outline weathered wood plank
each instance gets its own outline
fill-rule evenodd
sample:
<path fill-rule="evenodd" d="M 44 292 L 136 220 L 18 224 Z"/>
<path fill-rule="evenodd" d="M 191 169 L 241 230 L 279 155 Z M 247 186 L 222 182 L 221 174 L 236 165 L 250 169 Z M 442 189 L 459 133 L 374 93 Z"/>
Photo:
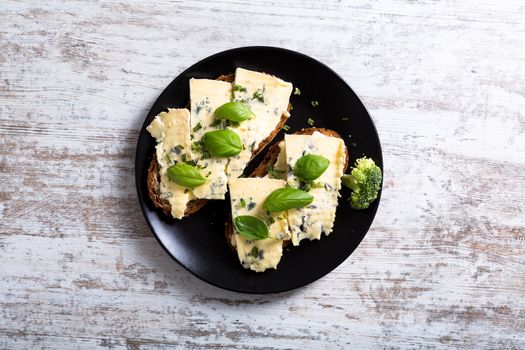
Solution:
<path fill-rule="evenodd" d="M 267 349 L 306 348 L 394 348 L 523 348 L 525 344 L 525 126 L 525 7 L 521 1 L 454 1 L 445 3 L 432 1 L 325 2 L 287 1 L 276 2 L 207 1 L 96 3 L 78 1 L 42 3 L 9 1 L 0 6 L 0 310 L 0 348 L 110 348 L 119 349 L 218 348 Z M 383 143 L 385 163 L 385 187 L 380 209 L 370 232 L 351 258 L 326 277 L 302 289 L 277 295 L 253 296 L 225 292 L 198 280 L 164 254 L 146 227 L 136 200 L 133 171 L 136 138 L 147 111 L 162 89 L 181 71 L 198 60 L 222 49 L 247 45 L 276 45 L 298 50 L 323 61 L 342 75 L 362 98 L 375 120 Z"/>

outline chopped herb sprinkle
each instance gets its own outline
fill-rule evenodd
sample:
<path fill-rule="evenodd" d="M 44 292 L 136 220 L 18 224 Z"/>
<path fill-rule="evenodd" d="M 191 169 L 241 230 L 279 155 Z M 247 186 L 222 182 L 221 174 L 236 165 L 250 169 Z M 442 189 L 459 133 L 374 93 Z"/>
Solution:
<path fill-rule="evenodd" d="M 220 119 L 217 119 L 213 120 L 210 124 L 211 127 L 215 127 L 221 124 L 221 120 Z"/>
<path fill-rule="evenodd" d="M 194 166 L 198 167 L 197 166 L 199 165 L 195 162 L 197 161 L 191 160 L 185 160 L 184 162 L 187 164 Z"/>
<path fill-rule="evenodd" d="M 271 178 L 280 179 L 284 175 L 285 171 L 286 170 L 275 169 L 275 168 L 270 166 L 270 167 L 267 168 L 267 172 L 270 176 Z"/>
<path fill-rule="evenodd" d="M 319 105 L 318 101 L 314 100 L 312 102 L 311 100 L 311 104 L 313 107 L 317 107 Z"/>
<path fill-rule="evenodd" d="M 285 125 L 281 128 L 285 131 L 289 131 L 290 129 L 291 128 L 287 125 Z"/>
<path fill-rule="evenodd" d="M 236 91 L 242 92 L 246 92 L 247 90 L 244 86 L 236 84 L 233 85 L 233 90 Z"/>
<path fill-rule="evenodd" d="M 264 86 L 263 89 L 259 89 L 254 92 L 252 98 L 261 102 L 264 102 L 263 91 L 264 93 Z"/>
<path fill-rule="evenodd" d="M 206 159 L 211 157 L 211 156 L 209 152 L 204 145 L 203 141 L 201 140 L 199 141 L 194 141 L 192 144 L 192 151 L 196 152 L 201 153 L 201 159 Z"/>
<path fill-rule="evenodd" d="M 322 183 L 318 182 L 313 182 L 301 181 L 299 187 L 302 190 L 308 192 L 312 189 L 315 188 L 323 188 L 324 186 Z"/>
<path fill-rule="evenodd" d="M 227 120 L 226 121 L 226 126 L 230 126 L 235 128 L 239 127 L 240 123 L 240 122 L 233 121 Z"/>
<path fill-rule="evenodd" d="M 301 92 L 299 88 L 297 87 L 295 87 L 294 91 L 294 95 L 301 95 Z"/>
<path fill-rule="evenodd" d="M 202 127 L 202 126 L 200 122 L 192 129 L 194 133 L 195 132 L 196 132 L 198 131 L 203 128 Z"/>
<path fill-rule="evenodd" d="M 243 208 L 247 205 L 246 204 L 245 200 L 241 198 L 240 200 L 239 207 L 239 208 Z"/>
<path fill-rule="evenodd" d="M 307 120 L 307 125 L 308 123 L 311 127 L 312 126 L 314 125 L 314 121 L 313 119 L 309 117 Z"/>

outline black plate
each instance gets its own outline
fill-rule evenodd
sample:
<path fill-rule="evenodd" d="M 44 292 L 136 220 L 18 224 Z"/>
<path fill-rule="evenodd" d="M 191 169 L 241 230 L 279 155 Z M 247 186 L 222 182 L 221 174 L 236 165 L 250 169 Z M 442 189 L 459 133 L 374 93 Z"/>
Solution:
<path fill-rule="evenodd" d="M 211 201 L 200 211 L 182 220 L 169 219 L 155 208 L 148 196 L 146 180 L 148 167 L 154 152 L 155 141 L 145 129 L 158 113 L 167 109 L 185 107 L 189 99 L 189 81 L 190 77 L 214 79 L 222 74 L 233 73 L 237 67 L 266 72 L 291 82 L 301 90 L 301 95 L 292 95 L 291 101 L 293 108 L 288 124 L 293 132 L 309 126 L 306 121 L 310 116 L 315 122 L 315 126 L 335 130 L 342 136 L 350 153 L 350 164 L 363 155 L 368 155 L 383 169 L 380 141 L 374 125 L 367 111 L 357 96 L 341 77 L 325 65 L 303 54 L 284 49 L 271 47 L 244 47 L 218 53 L 195 64 L 180 74 L 162 93 L 152 107 L 142 127 L 137 146 L 135 170 L 138 195 L 142 211 L 149 226 L 163 248 L 178 262 L 197 277 L 216 286 L 233 291 L 249 293 L 269 293 L 287 291 L 310 283 L 324 276 L 343 262 L 358 246 L 372 223 L 379 203 L 379 197 L 368 210 L 360 211 L 352 210 L 346 200 L 350 191 L 343 189 L 338 208 L 333 232 L 319 241 L 302 241 L 299 247 L 291 247 L 285 251 L 277 270 L 269 270 L 263 273 L 257 273 L 242 268 L 235 253 L 227 245 L 224 236 L 224 224 L 229 212 L 229 201 Z M 245 174 L 249 172 L 261 159 L 263 152 L 251 163 Z M 312 99 L 318 101 L 318 108 L 311 105 Z M 273 141 L 282 140 L 282 131 Z"/>

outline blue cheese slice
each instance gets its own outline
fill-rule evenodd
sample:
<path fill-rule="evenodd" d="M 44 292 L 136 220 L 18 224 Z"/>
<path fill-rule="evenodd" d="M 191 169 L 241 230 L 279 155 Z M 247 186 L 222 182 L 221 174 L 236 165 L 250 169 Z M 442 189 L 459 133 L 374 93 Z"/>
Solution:
<path fill-rule="evenodd" d="M 191 147 L 189 126 L 190 120 L 190 112 L 186 109 L 168 109 L 168 112 L 161 112 L 146 129 L 157 140 L 156 151 L 156 155 L 160 170 L 160 188 L 161 198 L 168 200 L 171 206 L 171 213 L 174 218 L 181 219 L 184 215 L 188 202 L 194 198 L 193 194 L 185 188 L 174 183 L 167 176 L 167 169 L 172 165 L 186 156 L 189 160 Z"/>
<path fill-rule="evenodd" d="M 245 148 L 240 154 L 232 158 L 227 167 L 226 173 L 229 179 L 236 178 L 242 174 L 253 153 L 264 139 L 268 137 L 277 126 L 283 114 L 288 116 L 287 110 L 291 93 L 293 88 L 292 84 L 270 75 L 241 68 L 237 68 L 235 73 L 234 100 L 239 101 L 244 101 L 249 104 L 250 108 L 256 116 L 241 123 L 239 127 L 232 129 L 240 135 Z"/>
<path fill-rule="evenodd" d="M 314 185 L 309 192 L 314 198 L 313 202 L 306 207 L 289 210 L 287 216 L 293 244 L 298 246 L 302 239 L 320 239 L 322 233 L 328 234 L 332 232 L 341 184 L 341 178 L 343 174 L 346 157 L 345 146 L 342 139 L 328 136 L 315 131 L 312 135 L 285 135 L 285 155 L 288 166 L 287 181 L 291 186 L 296 188 L 300 187 L 300 181 L 292 172 L 293 167 L 299 158 L 307 154 L 321 155 L 329 159 L 330 163 L 326 171 L 316 180 Z"/>
<path fill-rule="evenodd" d="M 238 216 L 245 215 L 249 215 L 257 217 L 265 221 L 269 228 L 269 238 L 261 240 L 249 240 L 236 233 L 233 234 L 231 244 L 236 248 L 239 259 L 244 268 L 260 272 L 270 268 L 276 268 L 282 256 L 282 250 L 283 240 L 290 239 L 290 235 L 286 218 L 286 213 L 274 213 L 269 215 L 263 207 L 263 204 L 269 194 L 275 190 L 284 187 L 286 183 L 284 180 L 264 178 L 239 178 L 229 180 L 229 184 L 232 213 L 232 219 Z"/>
<path fill-rule="evenodd" d="M 214 113 L 217 108 L 231 100 L 232 92 L 232 86 L 229 82 L 205 79 L 190 79 L 190 96 L 192 137 L 192 141 L 196 142 L 200 141 L 205 133 L 214 130 L 221 129 L 220 125 L 215 125 Z M 197 198 L 214 199 L 224 199 L 227 191 L 227 185 L 226 166 L 228 163 L 228 158 L 215 158 L 203 157 L 200 147 L 194 147 L 192 157 L 202 169 L 202 173 L 207 176 L 208 180 L 206 183 L 194 189 L 193 193 Z"/>

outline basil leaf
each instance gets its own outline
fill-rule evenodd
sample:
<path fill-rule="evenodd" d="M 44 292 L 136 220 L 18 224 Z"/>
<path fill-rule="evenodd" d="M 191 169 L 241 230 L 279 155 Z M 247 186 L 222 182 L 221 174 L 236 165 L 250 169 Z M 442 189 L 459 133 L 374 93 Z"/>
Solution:
<path fill-rule="evenodd" d="M 184 163 L 178 163 L 169 167 L 167 171 L 167 175 L 170 180 L 181 186 L 188 188 L 193 188 L 201 185 L 206 182 L 206 178 L 202 176 L 198 169 L 191 165 Z"/>
<path fill-rule="evenodd" d="M 313 201 L 313 196 L 306 192 L 301 190 L 288 187 L 284 187 L 286 188 L 281 188 L 274 191 L 267 197 L 263 205 L 264 209 L 272 213 L 274 212 L 278 212 L 290 209 L 295 208 L 303 207 L 309 204 Z"/>
<path fill-rule="evenodd" d="M 330 163 L 328 159 L 322 156 L 318 155 L 313 155 L 309 154 L 301 157 L 297 161 L 294 167 L 293 172 L 296 176 L 303 180 L 307 181 L 311 181 L 316 179 L 321 176 L 328 167 Z"/>
<path fill-rule="evenodd" d="M 223 130 L 217 130 L 205 133 L 202 139 L 205 147 L 212 156 L 217 157 L 229 157 L 234 156 L 240 153 L 243 149 L 243 145 L 239 135 L 232 131 L 233 130 L 225 129 Z"/>
<path fill-rule="evenodd" d="M 241 122 L 248 119 L 254 115 L 254 114 L 246 103 L 238 101 L 230 102 L 224 104 L 216 109 L 214 113 L 215 118 L 220 119 L 225 119 L 236 122 Z"/>
<path fill-rule="evenodd" d="M 241 235 L 251 240 L 257 240 L 264 239 L 268 237 L 268 228 L 265 223 L 261 220 L 255 217 L 246 215 L 247 216 L 238 216 L 233 219 L 233 224 L 236 232 Z"/>

